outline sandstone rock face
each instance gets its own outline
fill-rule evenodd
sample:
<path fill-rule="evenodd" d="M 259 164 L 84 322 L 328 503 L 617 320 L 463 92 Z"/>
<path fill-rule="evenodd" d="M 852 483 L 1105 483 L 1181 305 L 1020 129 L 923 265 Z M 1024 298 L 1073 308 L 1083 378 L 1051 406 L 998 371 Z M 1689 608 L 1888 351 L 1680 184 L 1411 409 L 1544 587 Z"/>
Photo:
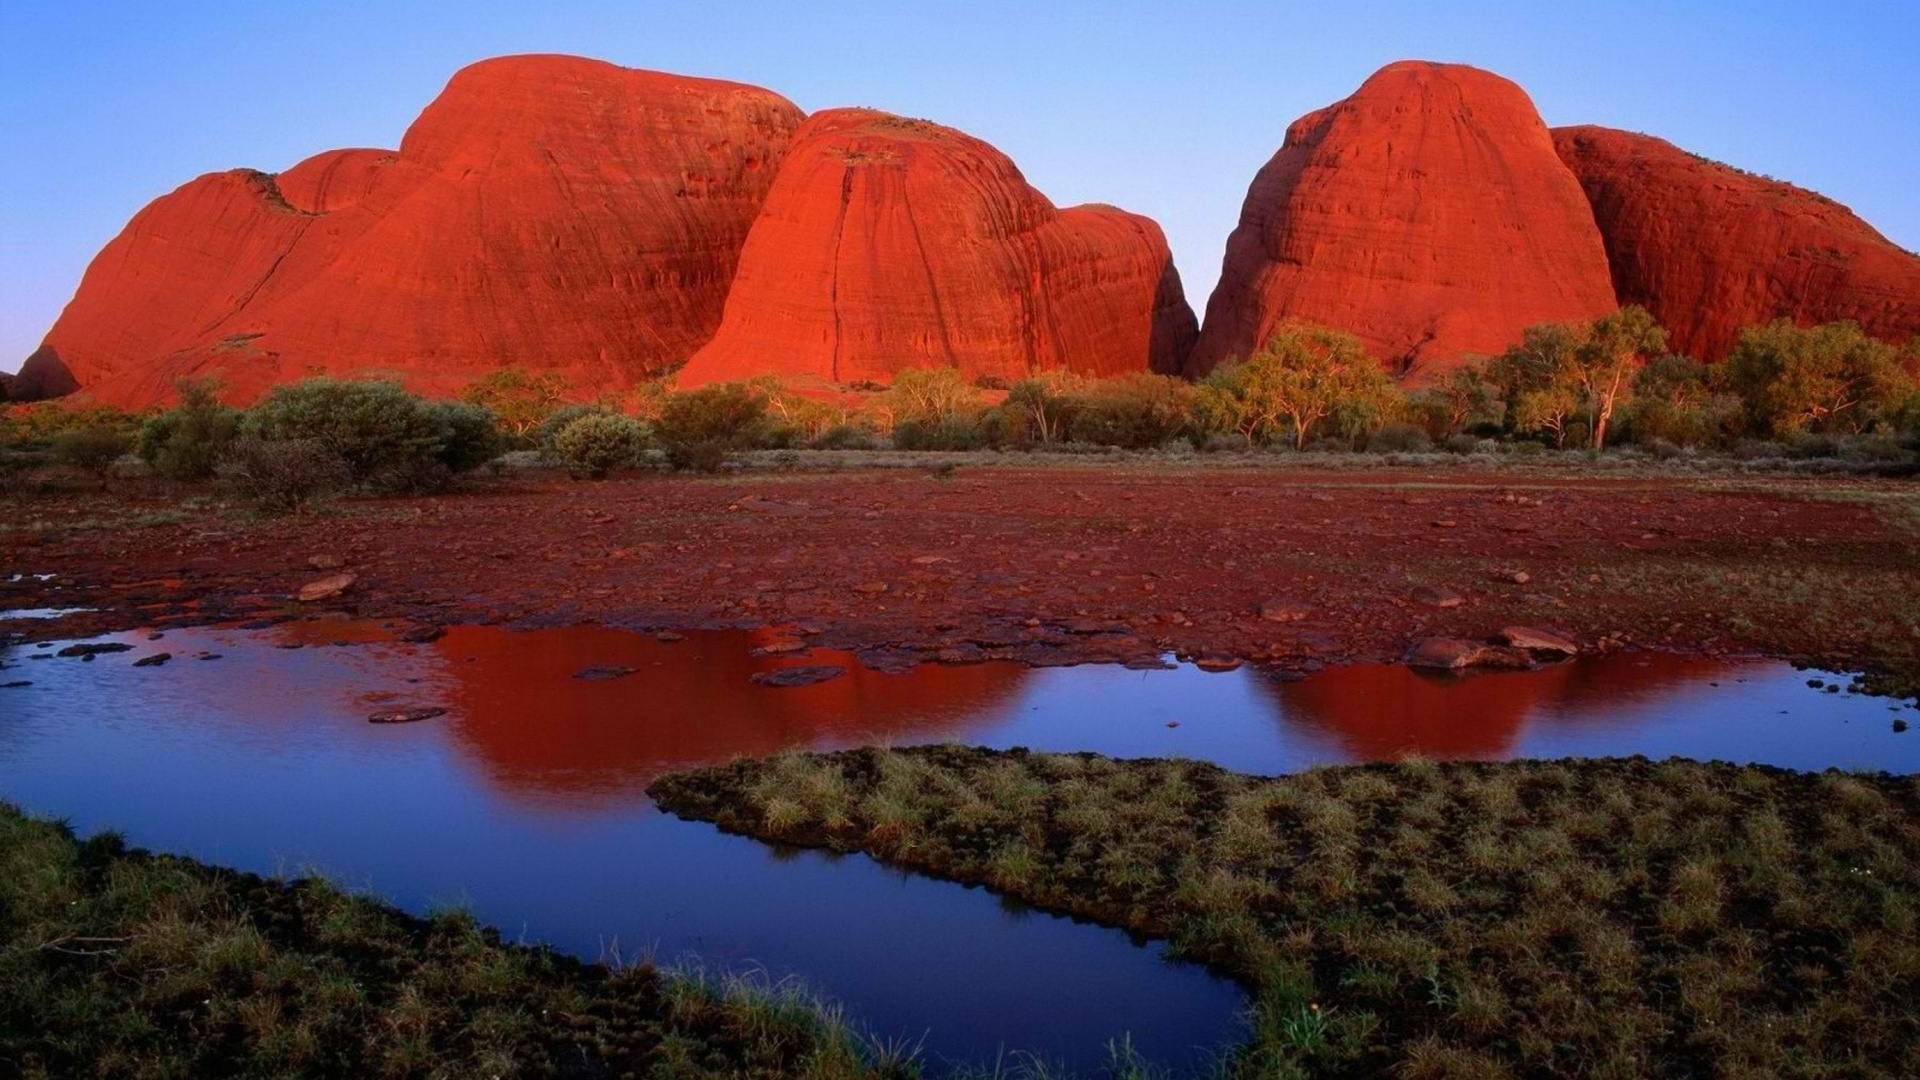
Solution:
<path fill-rule="evenodd" d="M 1383 68 L 1347 99 L 1295 121 L 1282 147 L 1254 179 L 1226 252 L 1220 283 L 1210 298 L 1203 333 L 1187 368 L 1196 375 L 1256 349 L 1277 322 L 1290 317 L 1356 333 L 1373 354 L 1396 372 L 1434 371 L 1468 353 L 1491 354 L 1506 348 L 1529 323 L 1590 319 L 1616 307 L 1605 250 L 1580 185 L 1556 156 L 1551 136 L 1524 90 L 1502 78 L 1470 67 L 1404 61 Z"/>
<path fill-rule="evenodd" d="M 1920 259 L 1893 244 L 1845 207 L 1819 194 L 1707 161 L 1657 138 L 1598 127 L 1571 127 L 1554 130 L 1555 148 L 1585 189 L 1607 247 L 1619 301 L 1645 305 L 1669 331 L 1669 347 L 1704 360 L 1720 360 L 1745 326 L 1785 316 L 1805 324 L 1852 319 L 1874 336 L 1901 343 L 1920 331 Z"/>
<path fill-rule="evenodd" d="M 971 375 L 1018 379 L 1034 371 L 1061 368 L 1098 376 L 1145 370 L 1177 372 L 1196 331 L 1163 235 L 1152 221 L 1103 205 L 1059 210 L 1028 184 L 1010 160 L 988 144 L 952 129 L 868 110 L 844 109 L 815 113 L 799 130 L 746 245 L 720 330 L 679 375 L 682 386 L 773 373 L 828 383 L 887 381 L 905 367 L 957 366 Z"/>
<path fill-rule="evenodd" d="M 311 374 L 385 373 L 424 393 L 450 394 L 489 371 L 509 365 L 559 372 L 580 397 L 622 388 L 689 357 L 717 327 L 740 251 L 802 113 L 769 91 L 731 83 L 632 70 L 572 57 L 526 56 L 488 60 L 462 70 L 408 130 L 399 151 L 345 150 L 319 155 L 276 177 L 246 169 L 202 177 L 150 205 L 97 257 L 43 348 L 95 399 L 130 407 L 164 400 L 180 377 L 218 376 L 235 400 L 247 401 L 272 385 Z"/>

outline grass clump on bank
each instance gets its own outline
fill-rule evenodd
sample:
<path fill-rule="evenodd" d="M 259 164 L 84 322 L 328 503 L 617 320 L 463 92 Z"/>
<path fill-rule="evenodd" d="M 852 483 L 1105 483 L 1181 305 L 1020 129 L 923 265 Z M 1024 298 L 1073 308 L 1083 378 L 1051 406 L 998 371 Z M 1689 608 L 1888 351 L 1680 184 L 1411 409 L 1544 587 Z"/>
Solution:
<path fill-rule="evenodd" d="M 832 1012 L 790 986 L 661 971 L 647 965 L 616 972 L 543 949 L 511 944 L 457 912 L 424 921 L 313 879 L 284 882 L 127 849 L 110 833 L 79 842 L 65 827 L 27 818 L 0 803 L 0 1075 L 27 1077 L 523 1077 L 716 1076 L 849 1078 L 907 1074 L 914 1063 L 857 1035 Z"/>
<path fill-rule="evenodd" d="M 770 840 L 852 850 L 1170 941 L 1174 949 L 1243 980 L 1253 993 L 1250 1038 L 1225 1064 L 1232 1075 L 1460 1077 L 1903 1077 L 1920 1072 L 1920 780 L 1644 759 L 1346 767 L 1261 779 L 1198 763 L 939 747 L 787 756 L 665 777 L 651 791 L 666 809 Z"/>

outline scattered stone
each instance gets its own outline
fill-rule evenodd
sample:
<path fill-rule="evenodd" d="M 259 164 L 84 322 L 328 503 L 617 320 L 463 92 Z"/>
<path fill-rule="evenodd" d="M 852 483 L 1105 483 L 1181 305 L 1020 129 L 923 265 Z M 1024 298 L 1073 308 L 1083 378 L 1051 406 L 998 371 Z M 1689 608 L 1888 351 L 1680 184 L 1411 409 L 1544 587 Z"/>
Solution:
<path fill-rule="evenodd" d="M 354 585 L 357 579 L 354 574 L 343 572 L 330 575 L 310 582 L 300 587 L 296 599 L 303 603 L 316 602 L 334 598 L 342 594 Z"/>
<path fill-rule="evenodd" d="M 867 582 L 853 586 L 853 591 L 862 595 L 875 596 L 886 593 L 889 589 L 889 585 L 884 582 Z"/>
<path fill-rule="evenodd" d="M 1430 523 L 1433 528 L 1449 529 L 1457 527 L 1458 523 L 1456 520 L 1448 519 L 1436 519 Z"/>
<path fill-rule="evenodd" d="M 605 681 L 621 678 L 635 673 L 637 669 L 618 665 L 595 665 L 586 667 L 575 673 L 572 678 L 587 681 Z"/>
<path fill-rule="evenodd" d="M 333 570 L 341 568 L 344 564 L 344 560 L 340 556 L 332 554 L 318 554 L 308 558 L 308 565 L 312 568 L 318 570 Z"/>
<path fill-rule="evenodd" d="M 78 643 L 64 647 L 55 654 L 60 657 L 77 657 L 88 661 L 97 655 L 117 653 L 132 650 L 133 646 L 129 644 L 116 642 L 104 643 Z"/>
<path fill-rule="evenodd" d="M 401 724 L 418 722 L 446 715 L 447 709 L 440 707 L 406 707 L 376 711 L 368 716 L 368 722 L 376 724 Z"/>
<path fill-rule="evenodd" d="M 914 565 L 931 565 L 953 561 L 950 557 L 934 555 L 925 555 L 916 557 L 911 560 Z"/>
<path fill-rule="evenodd" d="M 1578 644 L 1560 635 L 1524 626 L 1509 626 L 1500 631 L 1498 638 L 1505 645 L 1524 650 L 1538 657 L 1556 659 L 1571 657 L 1579 653 Z"/>
<path fill-rule="evenodd" d="M 159 667 L 169 662 L 173 658 L 171 653 L 161 652 L 141 658 L 135 661 L 132 666 L 138 668 Z"/>
<path fill-rule="evenodd" d="M 1202 671 L 1217 673 L 1228 672 L 1239 669 L 1244 662 L 1238 657 L 1219 655 L 1202 656 L 1194 661 L 1195 667 Z"/>
<path fill-rule="evenodd" d="M 396 640 L 405 643 L 419 644 L 432 642 L 440 639 L 445 633 L 445 628 L 439 624 L 427 623 L 421 623 L 410 627 L 396 635 Z"/>
<path fill-rule="evenodd" d="M 1181 726 L 1180 722 L 1176 720 L 1166 722 L 1165 726 L 1170 729 L 1177 728 Z"/>
<path fill-rule="evenodd" d="M 1523 570 L 1515 569 L 1501 569 L 1493 572 L 1490 576 L 1490 580 L 1497 582 L 1519 585 L 1525 585 L 1531 581 L 1530 574 Z"/>
<path fill-rule="evenodd" d="M 675 643 L 685 641 L 685 635 L 670 631 L 662 631 L 655 634 L 654 638 L 657 642 L 666 643 Z"/>
<path fill-rule="evenodd" d="M 1447 609 L 1461 607 L 1464 603 L 1464 598 L 1458 593 L 1448 589 L 1432 586 L 1423 585 L 1413 588 L 1409 597 L 1416 602 L 1433 607 Z"/>
<path fill-rule="evenodd" d="M 196 656 L 196 659 L 207 661 L 218 660 L 222 658 L 222 654 L 210 652 L 202 652 Z"/>
<path fill-rule="evenodd" d="M 1306 620 L 1313 614 L 1313 609 L 1305 606 L 1280 603 L 1269 603 L 1262 605 L 1259 611 L 1260 618 L 1265 621 L 1280 623 L 1288 623 Z"/>
<path fill-rule="evenodd" d="M 845 674 L 846 669 L 838 665 L 810 665 L 808 666 L 786 667 L 769 671 L 757 672 L 750 676 L 750 681 L 759 685 L 778 688 L 807 686 L 835 679 Z"/>

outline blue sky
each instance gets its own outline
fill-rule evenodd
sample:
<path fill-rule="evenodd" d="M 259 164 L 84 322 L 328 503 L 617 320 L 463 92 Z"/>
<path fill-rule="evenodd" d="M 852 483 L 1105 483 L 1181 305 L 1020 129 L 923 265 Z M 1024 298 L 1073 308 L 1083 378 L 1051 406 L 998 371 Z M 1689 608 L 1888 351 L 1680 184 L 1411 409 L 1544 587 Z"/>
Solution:
<path fill-rule="evenodd" d="M 396 145 L 407 124 L 458 67 L 491 54 L 565 51 L 643 67 L 745 81 L 775 89 L 806 109 L 867 104 L 960 127 L 1001 147 L 1056 203 L 1109 202 L 1155 217 L 1166 229 L 1194 306 L 1202 310 L 1247 184 L 1296 116 L 1346 95 L 1378 66 L 1405 57 L 1476 63 L 1526 86 L 1550 124 L 1597 123 L 1658 134 L 1701 154 L 1817 189 L 1849 205 L 1901 245 L 1920 249 L 1920 108 L 1913 107 L 1920 24 L 1911 0 L 1812 5 L 1764 0 L 1651 3 L 1430 2 L 1002 3 L 997 0 L 574 2 L 117 2 L 6 0 L 0 7 L 0 369 L 12 369 L 30 352 L 70 296 L 89 259 L 142 204 L 198 174 L 242 165 L 276 171 L 326 147 Z"/>

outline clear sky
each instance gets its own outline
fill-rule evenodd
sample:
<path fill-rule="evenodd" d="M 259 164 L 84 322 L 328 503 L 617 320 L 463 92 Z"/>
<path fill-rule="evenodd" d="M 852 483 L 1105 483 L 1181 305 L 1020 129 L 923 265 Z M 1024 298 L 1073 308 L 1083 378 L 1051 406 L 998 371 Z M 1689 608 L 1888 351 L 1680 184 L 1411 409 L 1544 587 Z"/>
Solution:
<path fill-rule="evenodd" d="M 1195 310 L 1202 310 L 1247 184 L 1296 116 L 1349 94 L 1376 67 L 1404 57 L 1475 63 L 1527 87 L 1549 124 L 1596 123 L 1653 133 L 1713 158 L 1811 187 L 1846 203 L 1904 247 L 1920 248 L 1919 10 L 1915 0 L 1801 1 L 1363 0 L 1351 3 L 926 0 L 851 2 L 788 0 L 348 2 L 157 0 L 0 0 L 0 369 L 17 368 L 61 310 L 93 254 L 147 201 L 201 173 L 245 165 L 276 172 L 319 150 L 343 146 L 395 147 L 406 125 L 462 64 L 513 52 L 575 52 L 623 64 L 749 82 L 779 91 L 806 109 L 859 104 L 939 121 L 996 143 L 1055 203 L 1108 202 L 1152 216 L 1165 227 Z"/>

